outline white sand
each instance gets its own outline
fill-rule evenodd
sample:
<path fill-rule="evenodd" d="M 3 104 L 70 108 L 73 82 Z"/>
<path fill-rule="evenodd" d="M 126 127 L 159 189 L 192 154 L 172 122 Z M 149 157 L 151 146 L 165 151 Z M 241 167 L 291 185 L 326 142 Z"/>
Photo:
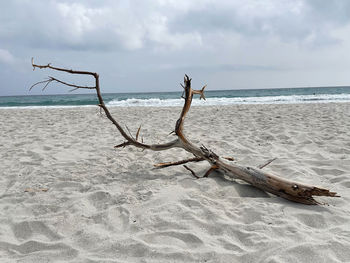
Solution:
<path fill-rule="evenodd" d="M 196 180 L 182 167 L 172 167 L 155 171 L 152 166 L 156 162 L 180 160 L 190 155 L 180 149 L 163 152 L 149 152 L 129 147 L 114 151 L 113 146 L 124 141 L 107 119 L 100 117 L 98 108 L 42 109 L 0 109 L 0 165 L 0 262 L 262 262 L 350 262 L 350 103 L 328 104 L 282 105 L 258 105 L 215 107 L 193 107 L 186 123 L 186 132 L 193 141 L 199 141 L 220 155 L 236 157 L 238 163 L 255 166 L 275 157 L 279 157 L 266 170 L 287 178 L 328 188 L 339 193 L 343 197 L 317 199 L 328 202 L 330 206 L 309 206 L 293 203 L 265 193 L 248 185 L 229 181 L 214 173 L 210 178 Z M 142 133 L 146 142 L 164 142 L 173 138 L 167 134 L 172 131 L 181 108 L 112 108 L 113 115 L 135 132 L 143 124 Z M 208 168 L 208 163 L 190 164 L 200 175 Z"/>

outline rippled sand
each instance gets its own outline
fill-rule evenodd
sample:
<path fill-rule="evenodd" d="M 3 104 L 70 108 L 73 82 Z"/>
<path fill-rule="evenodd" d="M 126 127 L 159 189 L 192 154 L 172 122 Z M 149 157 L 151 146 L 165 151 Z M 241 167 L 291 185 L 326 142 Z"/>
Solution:
<path fill-rule="evenodd" d="M 350 262 L 350 103 L 327 104 L 273 105 L 251 105 L 208 107 L 193 107 L 186 122 L 186 132 L 193 141 L 202 143 L 221 156 L 232 156 L 241 164 L 256 166 L 274 157 L 279 158 L 264 169 L 287 178 L 328 188 L 339 193 L 343 197 L 317 199 L 327 202 L 329 206 L 309 206 L 293 203 L 265 193 L 241 182 L 228 181 L 214 172 L 209 178 L 196 180 L 182 167 L 172 167 L 160 170 L 153 169 L 153 163 L 178 160 L 191 156 L 179 148 L 159 153 L 143 151 L 131 147 L 115 150 L 113 146 L 124 141 L 107 119 L 101 117 L 98 108 L 35 109 L 0 109 L 0 164 L 0 262 L 250 262 Z M 142 124 L 141 132 L 146 143 L 163 142 L 173 139 L 169 134 L 173 129 L 181 108 L 111 108 L 114 116 L 136 133 L 138 126 Z M 199 174 L 204 173 L 208 167 L 207 163 L 189 164 Z"/>

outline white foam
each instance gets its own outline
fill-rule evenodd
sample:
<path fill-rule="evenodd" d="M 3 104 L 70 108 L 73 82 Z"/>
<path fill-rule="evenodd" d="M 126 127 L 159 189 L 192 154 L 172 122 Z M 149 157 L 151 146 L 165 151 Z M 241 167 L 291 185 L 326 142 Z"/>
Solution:
<path fill-rule="evenodd" d="M 319 94 L 317 95 L 300 95 L 278 96 L 250 97 L 242 97 L 228 98 L 224 97 L 220 98 L 207 98 L 206 101 L 200 100 L 197 98 L 193 99 L 192 105 L 197 106 L 229 105 L 236 104 L 282 104 L 305 103 L 316 103 L 339 102 L 350 102 L 350 94 Z M 183 106 L 183 99 L 158 99 L 160 98 L 141 99 L 132 98 L 125 100 L 113 100 L 107 103 L 107 106 L 115 106 L 124 107 L 141 106 L 164 107 L 179 106 Z"/>
<path fill-rule="evenodd" d="M 0 109 L 29 109 L 27 110 L 34 109 L 54 109 L 59 108 L 57 109 L 64 108 L 73 108 L 90 107 L 95 107 L 98 105 L 48 105 L 46 106 L 10 106 L 0 107 Z"/>
<path fill-rule="evenodd" d="M 251 97 L 233 97 L 235 98 L 219 97 L 207 98 L 206 101 L 195 98 L 193 100 L 192 105 L 197 106 L 233 105 L 236 104 L 284 104 L 307 103 L 318 103 L 341 102 L 350 102 L 350 94 L 317 94 L 315 95 L 293 95 L 273 96 Z M 153 98 L 143 99 L 132 98 L 124 100 L 119 100 L 117 99 L 109 101 L 106 105 L 110 107 L 178 107 L 182 107 L 184 102 L 183 98 L 173 99 L 165 99 Z M 96 107 L 96 105 L 48 105 L 46 106 L 26 106 L 4 107 L 0 107 L 0 109 L 31 109 L 54 108 Z"/>

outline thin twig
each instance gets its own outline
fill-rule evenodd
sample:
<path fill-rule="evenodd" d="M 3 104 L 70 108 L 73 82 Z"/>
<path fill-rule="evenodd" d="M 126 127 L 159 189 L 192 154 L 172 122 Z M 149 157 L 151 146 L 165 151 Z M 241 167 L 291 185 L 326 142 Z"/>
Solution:
<path fill-rule="evenodd" d="M 199 177 L 198 177 L 194 171 L 187 166 L 185 165 L 182 166 L 187 169 L 189 171 L 190 171 L 193 176 L 197 179 L 201 178 Z"/>
<path fill-rule="evenodd" d="M 65 82 L 53 77 L 49 76 L 49 77 L 51 81 L 55 81 L 62 84 L 67 86 L 75 88 L 72 90 L 79 89 L 96 89 L 96 87 L 94 86 L 81 86 Z"/>
<path fill-rule="evenodd" d="M 261 169 L 265 167 L 271 163 L 278 158 L 274 158 L 267 161 L 267 162 L 263 164 L 258 166 L 259 169 Z"/>
<path fill-rule="evenodd" d="M 29 89 L 31 91 L 33 87 L 34 87 L 40 84 L 45 83 L 51 80 L 42 80 L 44 81 L 40 81 L 33 84 Z"/>
<path fill-rule="evenodd" d="M 129 141 L 125 141 L 127 142 L 124 142 L 118 145 L 114 146 L 114 148 L 121 148 L 122 147 L 123 148 L 129 145 L 130 145 Z"/>
<path fill-rule="evenodd" d="M 130 136 L 134 141 L 135 139 L 131 133 L 131 132 L 126 124 L 125 126 Z M 137 140 L 136 139 L 136 141 L 137 141 Z"/>
<path fill-rule="evenodd" d="M 205 160 L 204 158 L 196 157 L 192 158 L 191 158 L 183 160 L 173 162 L 169 162 L 163 163 L 154 164 L 154 167 L 159 168 L 164 168 L 166 167 L 179 165 L 184 164 L 190 162 L 197 162 Z"/>
<path fill-rule="evenodd" d="M 139 135 L 141 128 L 141 124 L 138 129 L 136 134 L 136 138 L 135 138 L 137 142 L 138 140 Z"/>
<path fill-rule="evenodd" d="M 213 167 L 212 165 L 204 175 L 203 178 L 204 178 L 208 177 L 210 173 L 219 168 L 215 165 L 213 165 Z"/>

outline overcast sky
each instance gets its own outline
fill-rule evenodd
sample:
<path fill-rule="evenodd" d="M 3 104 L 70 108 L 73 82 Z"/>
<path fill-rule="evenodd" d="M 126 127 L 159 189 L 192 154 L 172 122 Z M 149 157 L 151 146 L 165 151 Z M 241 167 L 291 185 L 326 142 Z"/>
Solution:
<path fill-rule="evenodd" d="M 213 0 L 137 0 L 133 1 L 119 0 L 75 0 L 70 1 L 48 0 L 13 0 L 0 2 L 0 95 L 38 94 L 47 94 L 66 93 L 68 89 L 54 85 L 43 93 L 38 89 L 29 93 L 28 89 L 31 84 L 55 73 L 48 70 L 32 70 L 30 61 L 33 56 L 36 63 L 46 64 L 50 62 L 56 66 L 99 72 L 101 79 L 102 92 L 126 92 L 175 91 L 180 89 L 179 85 L 185 72 L 193 78 L 193 85 L 199 87 L 206 83 L 211 90 L 224 89 L 273 88 L 317 86 L 350 85 L 350 1 L 284 0 L 229 0 L 225 1 Z M 72 81 L 78 84 L 89 84 L 89 79 L 81 79 L 59 74 L 63 79 Z"/>

